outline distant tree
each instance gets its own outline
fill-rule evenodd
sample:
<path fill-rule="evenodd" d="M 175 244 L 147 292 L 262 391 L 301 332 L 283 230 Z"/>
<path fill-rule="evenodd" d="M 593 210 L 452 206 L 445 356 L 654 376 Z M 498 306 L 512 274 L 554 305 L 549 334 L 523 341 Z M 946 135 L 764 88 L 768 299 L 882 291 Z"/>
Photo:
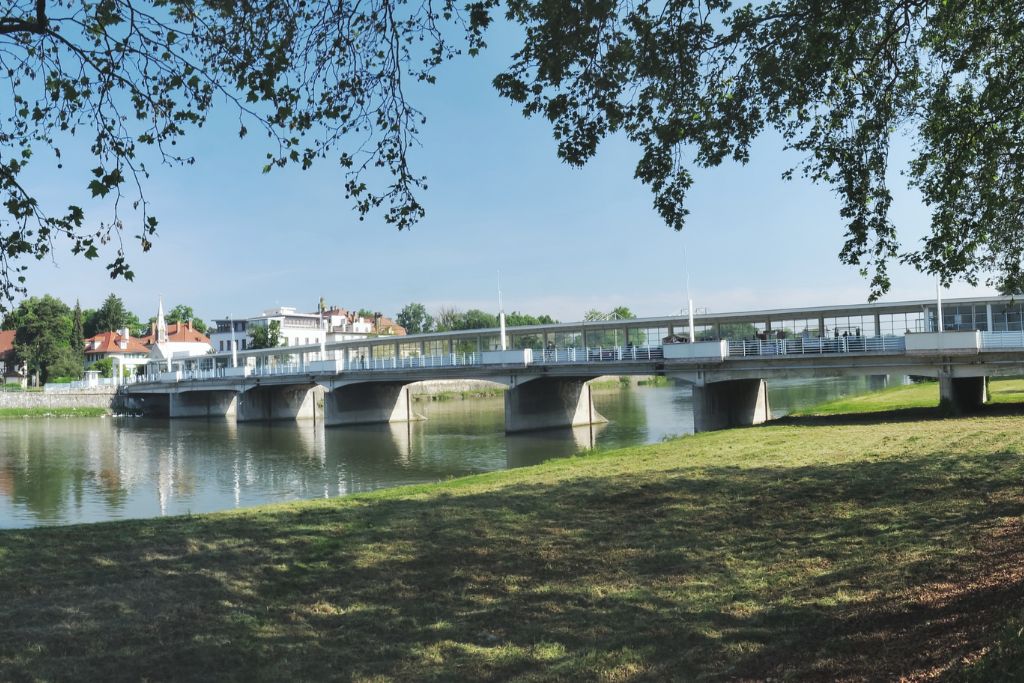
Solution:
<path fill-rule="evenodd" d="M 462 329 L 463 319 L 464 315 L 458 308 L 451 306 L 442 306 L 434 316 L 434 327 L 436 331 L 448 331 Z"/>
<path fill-rule="evenodd" d="M 535 316 L 514 311 L 511 313 L 506 314 L 506 324 L 509 326 L 523 326 L 536 325 L 553 324 L 556 322 L 552 317 L 547 315 Z"/>
<path fill-rule="evenodd" d="M 61 347 L 57 351 L 55 356 L 49 366 L 45 382 L 53 381 L 56 378 L 75 380 L 83 378 L 83 354 L 74 350 L 69 347 Z"/>
<path fill-rule="evenodd" d="M 71 349 L 82 349 L 84 337 L 83 314 L 79 300 L 76 299 L 75 306 L 73 310 L 72 325 L 72 334 L 70 340 Z"/>
<path fill-rule="evenodd" d="M 588 310 L 584 315 L 584 321 L 600 321 L 620 319 L 635 319 L 636 315 L 627 307 L 623 306 L 619 306 L 606 313 L 593 309 Z"/>
<path fill-rule="evenodd" d="M 131 335 L 138 335 L 142 333 L 143 327 L 137 316 L 126 308 L 121 298 L 112 293 L 104 300 L 101 307 L 90 317 L 84 320 L 84 334 L 86 338 L 110 331 L 117 331 L 127 327 Z"/>
<path fill-rule="evenodd" d="M 276 320 L 272 320 L 266 325 L 257 324 L 250 326 L 248 331 L 252 339 L 252 348 L 258 349 L 275 348 L 282 345 L 280 334 L 281 329 L 280 322 Z"/>
<path fill-rule="evenodd" d="M 373 320 L 375 316 L 375 312 L 368 309 L 361 308 L 357 311 L 356 316 L 369 320 Z"/>
<path fill-rule="evenodd" d="M 492 328 L 497 327 L 499 323 L 497 316 L 478 309 L 470 309 L 464 313 L 457 329 L 466 330 Z"/>
<path fill-rule="evenodd" d="M 100 372 L 101 377 L 108 378 L 112 377 L 113 367 L 113 360 L 109 357 L 105 357 L 90 364 L 87 369 Z"/>
<path fill-rule="evenodd" d="M 14 351 L 18 363 L 25 363 L 30 374 L 35 377 L 37 383 L 45 383 L 52 376 L 72 376 L 66 373 L 76 373 L 80 377 L 82 368 L 71 348 L 71 341 L 73 326 L 73 315 L 71 309 L 57 298 L 47 295 L 40 298 L 33 297 L 23 301 L 6 317 L 4 327 L 15 330 Z"/>
<path fill-rule="evenodd" d="M 432 329 L 434 321 L 432 317 L 426 310 L 422 303 L 408 303 L 397 315 L 396 322 L 412 334 L 428 332 Z"/>

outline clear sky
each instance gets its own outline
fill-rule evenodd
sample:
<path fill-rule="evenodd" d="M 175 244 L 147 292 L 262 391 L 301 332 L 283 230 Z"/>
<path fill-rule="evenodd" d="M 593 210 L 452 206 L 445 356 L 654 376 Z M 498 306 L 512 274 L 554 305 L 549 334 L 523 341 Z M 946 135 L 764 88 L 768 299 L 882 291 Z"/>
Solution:
<path fill-rule="evenodd" d="M 313 311 L 320 297 L 341 307 L 370 309 L 393 315 L 409 301 L 423 302 L 431 312 L 443 305 L 497 310 L 497 272 L 500 268 L 506 309 L 576 321 L 590 308 L 607 310 L 623 304 L 641 316 L 673 313 L 685 308 L 684 284 L 687 268 L 695 306 L 713 311 L 862 302 L 868 297 L 867 281 L 837 259 L 845 234 L 831 190 L 779 176 L 796 158 L 780 153 L 778 139 L 767 137 L 754 148 L 751 164 L 699 172 L 689 198 L 690 222 L 683 234 L 667 229 L 651 207 L 651 192 L 632 178 L 638 151 L 624 139 L 610 139 L 588 167 L 576 170 L 558 162 L 550 127 L 544 120 L 526 120 L 512 104 L 498 98 L 490 83 L 515 47 L 511 32 L 491 37 L 491 47 L 478 59 L 464 58 L 442 68 L 437 85 L 416 91 L 416 103 L 429 118 L 412 158 L 415 171 L 428 175 L 429 189 L 420 196 L 428 216 L 412 230 L 400 232 L 375 217 L 361 222 L 343 195 L 343 170 L 328 160 L 307 172 L 294 168 L 261 174 L 265 151 L 258 136 L 237 139 L 237 116 L 225 104 L 206 127 L 187 140 L 184 151 L 198 157 L 195 167 L 156 168 L 145 189 L 161 225 L 153 251 L 142 255 L 131 242 L 130 259 L 136 273 L 135 282 L 110 281 L 101 260 L 87 263 L 59 248 L 54 262 L 33 263 L 29 276 L 30 295 L 48 293 L 95 308 L 113 290 L 143 319 L 154 313 L 161 294 L 167 306 L 190 304 L 200 317 L 245 316 L 282 304 Z M 897 200 L 894 216 L 905 243 L 917 241 L 928 229 L 928 212 L 893 174 Z M 934 279 L 894 265 L 891 300 L 935 297 Z M 50 173 L 39 179 L 44 196 L 64 202 L 77 200 L 88 179 L 78 174 Z M 973 290 L 959 284 L 948 295 L 969 296 Z"/>

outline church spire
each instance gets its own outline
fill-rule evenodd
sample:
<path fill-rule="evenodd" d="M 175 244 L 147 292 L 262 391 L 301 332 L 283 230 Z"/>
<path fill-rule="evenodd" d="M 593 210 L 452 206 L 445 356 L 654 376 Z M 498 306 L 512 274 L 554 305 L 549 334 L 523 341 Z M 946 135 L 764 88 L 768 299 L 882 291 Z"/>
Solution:
<path fill-rule="evenodd" d="M 166 343 L 168 340 L 167 327 L 164 312 L 162 295 L 159 300 L 159 304 L 157 320 L 157 343 Z"/>

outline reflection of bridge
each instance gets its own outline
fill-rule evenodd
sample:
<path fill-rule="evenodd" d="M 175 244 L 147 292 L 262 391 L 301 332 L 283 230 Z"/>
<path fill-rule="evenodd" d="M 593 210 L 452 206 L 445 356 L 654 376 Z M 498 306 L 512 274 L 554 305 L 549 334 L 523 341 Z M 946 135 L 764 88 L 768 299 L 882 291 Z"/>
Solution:
<path fill-rule="evenodd" d="M 695 431 L 762 422 L 770 417 L 765 380 L 774 377 L 823 377 L 843 375 L 918 375 L 939 378 L 943 399 L 963 408 L 984 402 L 986 376 L 1024 374 L 1024 330 L 1021 304 L 1009 297 L 947 300 L 942 309 L 943 331 L 938 331 L 936 303 L 925 301 L 698 315 L 694 322 L 695 343 L 670 343 L 689 333 L 687 320 L 680 316 L 508 328 L 504 346 L 496 329 L 353 340 L 331 344 L 229 352 L 176 361 L 123 388 L 151 412 L 163 412 L 171 417 L 234 416 L 238 421 L 315 418 L 323 395 L 323 421 L 330 425 L 413 420 L 407 385 L 419 381 L 445 379 L 483 379 L 506 385 L 506 431 L 587 424 L 603 420 L 594 410 L 587 381 L 602 375 L 664 375 L 693 385 Z"/>

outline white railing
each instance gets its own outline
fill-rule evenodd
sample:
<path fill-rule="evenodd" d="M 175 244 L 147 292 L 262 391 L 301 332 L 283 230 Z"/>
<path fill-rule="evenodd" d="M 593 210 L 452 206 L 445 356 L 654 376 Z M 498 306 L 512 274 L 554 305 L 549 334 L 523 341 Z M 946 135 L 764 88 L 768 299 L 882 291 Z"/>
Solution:
<path fill-rule="evenodd" d="M 481 365 L 481 355 L 474 353 L 464 354 L 451 353 L 435 355 L 380 358 L 350 358 L 345 369 L 353 371 L 378 371 L 410 369 L 458 367 Z"/>
<path fill-rule="evenodd" d="M 727 342 L 728 357 L 798 356 L 807 355 L 883 353 L 900 353 L 905 351 L 905 337 L 891 335 L 875 337 L 800 338 L 777 340 L 732 340 Z M 622 362 L 644 363 L 664 360 L 664 351 L 662 346 L 616 346 L 612 347 L 581 347 L 532 349 L 532 360 L 526 360 L 524 365 L 592 364 Z M 343 372 L 382 372 L 403 370 L 479 366 L 491 363 L 478 353 L 450 354 L 378 358 L 350 357 L 344 364 Z M 341 370 L 319 368 L 316 361 L 298 361 L 248 366 L 247 376 L 280 376 L 333 373 Z M 141 377 L 137 381 L 151 381 L 207 380 L 240 377 L 236 369 L 220 367 L 209 369 L 194 369 Z M 1013 345 L 1024 347 L 1024 333 L 1010 333 L 1015 339 L 1001 339 L 997 342 L 1005 347 Z"/>
<path fill-rule="evenodd" d="M 894 353 L 905 351 L 905 340 L 903 336 L 888 335 L 876 337 L 800 338 L 773 340 L 729 340 L 728 345 L 728 353 L 730 357 L 837 354 Z"/>
<path fill-rule="evenodd" d="M 79 380 L 66 383 L 48 383 L 44 385 L 43 389 L 45 393 L 57 393 L 77 391 L 100 388 L 108 388 L 148 381 L 144 376 L 130 375 L 132 376 L 123 377 L 116 381 L 115 378 L 98 378 L 91 380 Z"/>
<path fill-rule="evenodd" d="M 1018 331 L 1004 331 L 1000 332 L 981 332 L 981 349 L 1009 349 L 1024 348 L 1024 332 Z"/>
<path fill-rule="evenodd" d="M 567 364 L 630 361 L 646 361 L 661 360 L 663 356 L 662 346 L 647 346 L 641 347 L 632 346 L 598 347 L 533 349 L 533 365 Z"/>

